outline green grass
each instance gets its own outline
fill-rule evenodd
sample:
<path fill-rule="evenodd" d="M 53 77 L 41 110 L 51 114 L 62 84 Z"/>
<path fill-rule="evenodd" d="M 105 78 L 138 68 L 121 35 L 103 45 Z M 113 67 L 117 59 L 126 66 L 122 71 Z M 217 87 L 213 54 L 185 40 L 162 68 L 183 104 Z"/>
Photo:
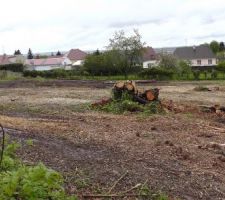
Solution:
<path fill-rule="evenodd" d="M 22 73 L 8 71 L 0 70 L 0 81 L 9 81 L 23 79 L 23 77 Z"/>

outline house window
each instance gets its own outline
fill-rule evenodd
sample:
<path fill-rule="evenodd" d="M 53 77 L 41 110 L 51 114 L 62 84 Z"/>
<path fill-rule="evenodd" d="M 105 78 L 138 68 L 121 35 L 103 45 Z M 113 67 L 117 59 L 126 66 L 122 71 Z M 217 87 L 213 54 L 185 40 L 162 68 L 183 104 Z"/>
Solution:
<path fill-rule="evenodd" d="M 197 65 L 201 65 L 201 60 L 197 60 Z"/>
<path fill-rule="evenodd" d="M 208 61 L 208 65 L 212 65 L 212 59 L 209 59 Z"/>
<path fill-rule="evenodd" d="M 148 68 L 150 68 L 154 65 L 152 63 L 148 63 Z"/>

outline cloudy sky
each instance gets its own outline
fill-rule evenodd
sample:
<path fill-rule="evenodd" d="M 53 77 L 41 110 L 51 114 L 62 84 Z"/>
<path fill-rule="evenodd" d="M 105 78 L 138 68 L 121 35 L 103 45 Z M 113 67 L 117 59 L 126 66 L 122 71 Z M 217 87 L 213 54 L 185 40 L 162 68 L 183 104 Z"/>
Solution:
<path fill-rule="evenodd" d="M 35 52 L 55 51 L 59 50 L 63 51 L 72 48 L 79 48 L 85 50 L 89 50 L 102 49 L 108 44 L 108 40 L 116 30 L 124 29 L 129 35 L 135 27 L 138 29 L 144 40 L 149 46 L 158 47 L 178 46 L 198 44 L 210 41 L 214 39 L 221 41 L 225 41 L 225 0 L 125 0 L 34 0 L 22 0 L 18 1 L 14 0 L 0 0 L 1 11 L 0 14 L 0 54 L 4 52 L 10 54 L 16 49 L 20 49 L 25 54 L 30 47 Z"/>

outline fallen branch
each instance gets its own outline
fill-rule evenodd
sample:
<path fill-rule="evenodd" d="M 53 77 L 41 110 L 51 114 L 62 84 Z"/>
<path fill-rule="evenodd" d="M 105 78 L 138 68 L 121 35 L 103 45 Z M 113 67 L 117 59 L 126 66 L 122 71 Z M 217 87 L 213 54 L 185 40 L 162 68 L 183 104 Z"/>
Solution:
<path fill-rule="evenodd" d="M 92 194 L 88 195 L 82 195 L 83 198 L 106 198 L 121 197 L 146 197 L 150 195 L 146 194 L 126 194 L 129 192 L 140 187 L 141 186 L 143 185 L 139 183 L 140 184 L 137 184 L 131 188 L 118 194 L 110 194 L 90 195 Z M 123 178 L 118 179 L 120 180 Z"/>
<path fill-rule="evenodd" d="M 126 171 L 113 185 L 109 190 L 108 193 L 109 195 L 111 192 L 120 181 L 128 174 L 128 171 Z"/>
<path fill-rule="evenodd" d="M 225 129 L 224 128 L 220 128 L 206 125 L 203 126 L 209 128 L 222 132 L 223 133 L 225 133 Z"/>
<path fill-rule="evenodd" d="M 144 194 L 113 194 L 109 195 L 111 194 L 107 195 L 93 195 L 89 194 L 91 195 L 82 195 L 82 197 L 86 199 L 91 198 L 91 199 L 96 198 L 111 198 L 116 197 L 120 198 L 125 197 L 147 197 L 150 195 Z"/>
<path fill-rule="evenodd" d="M 133 190 L 138 188 L 139 187 L 143 185 L 139 183 L 140 184 L 137 184 L 131 188 L 123 192 L 121 192 L 121 194 L 125 194 Z"/>

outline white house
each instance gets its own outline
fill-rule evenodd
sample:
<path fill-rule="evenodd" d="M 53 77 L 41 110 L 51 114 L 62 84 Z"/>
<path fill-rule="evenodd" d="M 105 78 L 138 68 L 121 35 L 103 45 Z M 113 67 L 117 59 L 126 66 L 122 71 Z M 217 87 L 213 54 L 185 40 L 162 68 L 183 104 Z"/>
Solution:
<path fill-rule="evenodd" d="M 72 49 L 65 55 L 72 63 L 72 67 L 81 66 L 82 66 L 87 55 L 87 53 L 83 51 L 82 51 L 79 49 Z"/>
<path fill-rule="evenodd" d="M 26 66 L 27 70 L 45 71 L 55 69 L 64 69 L 68 70 L 71 69 L 71 65 L 72 63 L 68 58 L 64 57 L 48 57 L 50 58 L 33 59 L 27 59 L 26 62 Z"/>
<path fill-rule="evenodd" d="M 192 67 L 209 67 L 216 66 L 217 64 L 217 59 L 216 57 L 208 45 L 199 45 L 201 46 L 185 47 L 178 47 L 174 52 L 174 56 L 175 56 L 179 59 L 185 60 L 190 62 Z"/>
<path fill-rule="evenodd" d="M 159 62 L 157 58 L 157 55 L 152 47 L 147 47 L 144 49 L 143 60 L 143 68 L 148 68 L 152 67 L 157 66 Z"/>

